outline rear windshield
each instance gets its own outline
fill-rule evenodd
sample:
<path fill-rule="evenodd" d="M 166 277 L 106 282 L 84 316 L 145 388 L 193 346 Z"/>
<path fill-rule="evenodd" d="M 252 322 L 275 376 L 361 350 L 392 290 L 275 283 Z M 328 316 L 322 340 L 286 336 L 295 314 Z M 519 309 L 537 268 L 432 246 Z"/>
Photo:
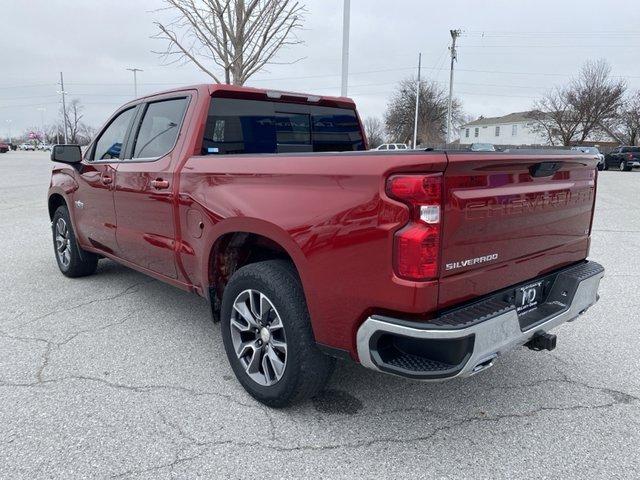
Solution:
<path fill-rule="evenodd" d="M 332 152 L 364 150 L 364 143 L 358 120 L 354 110 L 348 109 L 279 102 L 218 98 L 212 98 L 209 110 L 203 141 L 202 154 L 246 154 L 300 152 Z"/>

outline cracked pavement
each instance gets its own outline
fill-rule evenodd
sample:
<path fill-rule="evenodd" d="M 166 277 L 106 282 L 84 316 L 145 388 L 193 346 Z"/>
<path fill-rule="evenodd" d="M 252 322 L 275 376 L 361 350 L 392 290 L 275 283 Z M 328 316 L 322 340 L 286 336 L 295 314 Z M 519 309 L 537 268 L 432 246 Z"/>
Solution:
<path fill-rule="evenodd" d="M 269 410 L 244 393 L 228 367 L 217 325 L 212 324 L 204 301 L 110 261 L 101 261 L 97 275 L 82 279 L 67 279 L 58 272 L 53 254 L 46 203 L 50 166 L 46 153 L 16 152 L 0 155 L 4 174 L 0 180 L 0 221 L 6 234 L 0 254 L 0 279 L 3 293 L 0 311 L 0 478 L 137 478 L 370 478 L 379 476 L 409 478 L 604 478 L 640 478 L 640 311 L 635 282 L 640 280 L 640 213 L 637 206 L 640 173 L 601 172 L 591 254 L 608 269 L 601 285 L 601 301 L 578 321 L 558 328 L 558 349 L 544 353 L 520 349 L 499 360 L 492 369 L 475 377 L 438 384 L 417 383 L 372 372 L 350 363 L 340 363 L 325 393 L 312 401 L 288 410 Z"/>

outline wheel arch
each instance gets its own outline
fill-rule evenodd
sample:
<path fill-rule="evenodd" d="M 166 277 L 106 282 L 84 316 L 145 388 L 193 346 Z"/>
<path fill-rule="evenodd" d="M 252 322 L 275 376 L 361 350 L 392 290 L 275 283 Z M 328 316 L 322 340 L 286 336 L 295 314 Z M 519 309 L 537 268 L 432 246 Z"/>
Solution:
<path fill-rule="evenodd" d="M 303 252 L 287 232 L 274 225 L 267 222 L 257 220 L 249 223 L 246 218 L 239 221 L 226 221 L 226 228 L 218 230 L 215 236 L 211 239 L 206 260 L 203 264 L 203 279 L 205 279 L 214 320 L 219 320 L 223 292 L 230 278 L 237 269 L 249 264 L 272 259 L 284 259 L 291 262 L 301 282 L 307 303 L 311 314 L 311 301 L 309 289 L 305 288 L 305 276 L 307 260 Z"/>
<path fill-rule="evenodd" d="M 49 195 L 48 200 L 48 211 L 50 220 L 53 220 L 53 217 L 57 209 L 61 206 L 67 206 L 69 209 L 68 203 L 65 197 L 61 193 L 55 192 Z"/>

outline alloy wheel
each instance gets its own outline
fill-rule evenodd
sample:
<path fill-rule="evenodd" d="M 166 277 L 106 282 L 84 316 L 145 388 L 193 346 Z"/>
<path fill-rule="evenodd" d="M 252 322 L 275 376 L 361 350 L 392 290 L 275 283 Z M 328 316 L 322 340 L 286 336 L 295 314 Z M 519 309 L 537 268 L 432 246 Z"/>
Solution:
<path fill-rule="evenodd" d="M 285 331 L 282 321 L 276 309 L 270 299 L 258 290 L 249 289 L 242 292 L 234 300 L 230 323 L 230 332 L 234 350 L 237 357 L 249 377 L 261 386 L 272 386 L 281 379 L 285 371 L 287 359 L 287 347 Z"/>
<path fill-rule="evenodd" d="M 68 226 L 64 218 L 59 218 L 56 223 L 55 230 L 55 247 L 57 256 L 60 262 L 64 267 L 68 267 L 71 259 L 70 242 L 69 238 L 70 234 Z"/>

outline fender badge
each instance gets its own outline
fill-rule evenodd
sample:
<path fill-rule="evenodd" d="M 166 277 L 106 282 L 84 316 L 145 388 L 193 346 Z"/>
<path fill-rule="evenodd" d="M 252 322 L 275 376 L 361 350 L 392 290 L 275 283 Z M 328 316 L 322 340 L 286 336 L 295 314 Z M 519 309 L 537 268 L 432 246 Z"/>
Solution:
<path fill-rule="evenodd" d="M 79 209 L 83 209 L 84 207 L 84 203 L 78 200 L 77 200 L 74 202 L 77 208 Z"/>

